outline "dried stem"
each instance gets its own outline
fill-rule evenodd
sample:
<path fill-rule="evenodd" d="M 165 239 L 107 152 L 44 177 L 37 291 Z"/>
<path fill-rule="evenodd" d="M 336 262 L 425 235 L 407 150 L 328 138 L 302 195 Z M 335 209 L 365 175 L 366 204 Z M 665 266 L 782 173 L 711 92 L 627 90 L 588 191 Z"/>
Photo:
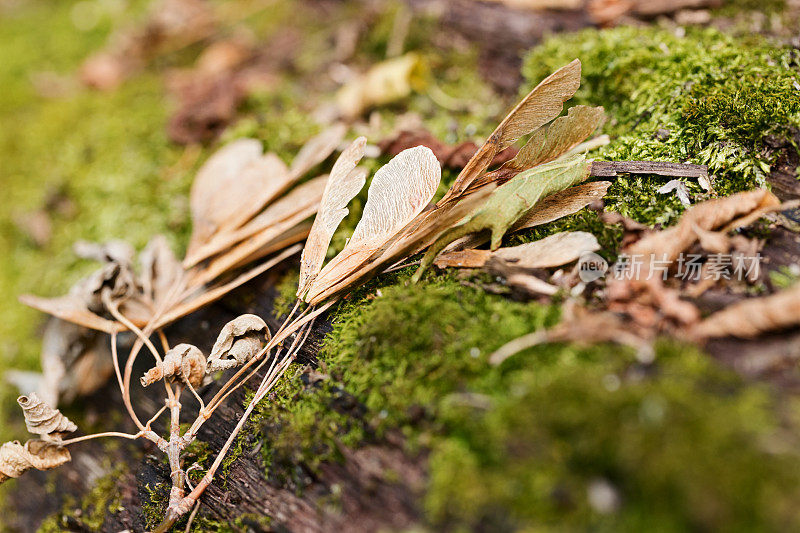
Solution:
<path fill-rule="evenodd" d="M 293 361 L 307 339 L 315 318 L 334 304 L 333 300 L 305 315 L 305 311 L 291 322 L 287 320 L 284 324 L 272 338 L 265 348 L 264 353 L 277 346 L 292 334 L 297 333 L 291 345 L 282 358 L 276 355 L 273 359 L 269 369 L 239 421 L 218 453 L 214 461 L 196 487 L 185 497 L 176 503 L 171 499 L 164 521 L 153 532 L 167 532 L 178 519 L 192 508 L 212 481 L 225 456 L 256 406 L 274 386 Z M 207 417 L 202 413 L 182 441 L 186 442 L 196 434 L 195 426 L 200 426 Z M 222 396 L 218 402 L 222 401 L 228 396 L 229 392 Z M 235 386 L 234 390 L 247 380 L 241 381 Z M 261 362 L 259 366 L 263 365 L 266 360 Z"/>

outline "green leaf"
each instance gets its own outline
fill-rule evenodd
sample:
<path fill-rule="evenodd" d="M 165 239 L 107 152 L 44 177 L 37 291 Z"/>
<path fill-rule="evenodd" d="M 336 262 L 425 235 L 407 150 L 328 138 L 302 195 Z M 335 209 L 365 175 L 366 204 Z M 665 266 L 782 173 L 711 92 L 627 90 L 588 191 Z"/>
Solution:
<path fill-rule="evenodd" d="M 426 253 L 414 278 L 416 282 L 441 251 L 451 243 L 466 235 L 486 230 L 491 230 L 491 250 L 499 248 L 504 234 L 521 218 L 532 210 L 540 200 L 551 194 L 565 189 L 583 181 L 588 177 L 591 167 L 591 161 L 587 161 L 583 155 L 578 155 L 562 161 L 556 161 L 535 167 L 519 174 L 503 185 L 497 188 L 482 206 L 454 227 L 442 233 Z"/>

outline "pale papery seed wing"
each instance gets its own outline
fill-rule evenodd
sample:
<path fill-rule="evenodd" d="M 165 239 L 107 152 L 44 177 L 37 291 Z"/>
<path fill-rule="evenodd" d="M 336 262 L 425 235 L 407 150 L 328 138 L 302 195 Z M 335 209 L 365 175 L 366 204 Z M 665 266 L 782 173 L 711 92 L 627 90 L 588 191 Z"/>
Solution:
<path fill-rule="evenodd" d="M 347 205 L 365 185 L 366 175 L 362 168 L 357 170 L 356 166 L 363 156 L 366 143 L 366 138 L 362 136 L 356 139 L 338 158 L 332 169 L 325 188 L 319 209 L 306 243 L 301 259 L 298 294 L 306 287 L 309 281 L 319 273 L 332 237 L 337 228 L 348 212 Z"/>
<path fill-rule="evenodd" d="M 343 123 L 337 123 L 322 132 L 308 141 L 299 151 L 292 162 L 289 171 L 292 176 L 301 176 L 326 159 L 337 148 L 344 138 L 348 128 Z"/>
<path fill-rule="evenodd" d="M 226 145 L 213 154 L 197 173 L 190 192 L 190 205 L 193 223 L 193 229 L 189 247 L 189 251 L 206 241 L 216 232 L 218 227 L 237 206 L 229 204 L 246 197 L 245 194 L 252 195 L 252 191 L 240 187 L 239 178 L 246 167 L 262 156 L 263 149 L 260 142 L 254 139 L 239 139 Z"/>
<path fill-rule="evenodd" d="M 305 297 L 306 301 L 318 303 L 320 294 L 328 294 L 330 289 L 361 268 L 373 255 L 383 249 L 422 212 L 431 200 L 440 182 L 441 170 L 437 159 L 428 147 L 419 146 L 405 150 L 376 172 L 368 192 L 368 197 L 362 216 L 350 240 L 342 251 L 327 264 L 311 284 Z"/>
<path fill-rule="evenodd" d="M 441 177 L 441 168 L 433 152 L 427 147 L 419 146 L 402 151 L 388 163 L 376 172 L 368 192 L 368 197 L 361 219 L 357 225 L 347 246 L 351 247 L 374 240 L 383 240 L 402 228 L 428 205 L 438 187 Z"/>

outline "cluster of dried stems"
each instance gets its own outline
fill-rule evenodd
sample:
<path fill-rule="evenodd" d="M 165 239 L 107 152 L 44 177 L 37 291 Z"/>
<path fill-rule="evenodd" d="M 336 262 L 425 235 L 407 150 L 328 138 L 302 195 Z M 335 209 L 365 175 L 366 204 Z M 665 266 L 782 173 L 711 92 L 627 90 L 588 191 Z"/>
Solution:
<path fill-rule="evenodd" d="M 65 297 L 50 300 L 25 296 L 23 301 L 56 317 L 109 333 L 113 367 L 124 406 L 138 431 L 132 434 L 111 432 L 41 441 L 62 456 L 46 464 L 30 461 L 30 468 L 48 468 L 70 459 L 65 447 L 100 436 L 150 440 L 168 456 L 172 484 L 166 517 L 156 531 L 167 531 L 198 502 L 254 408 L 278 382 L 303 345 L 315 320 L 344 294 L 380 272 L 401 265 L 409 257 L 428 248 L 417 276 L 445 249 L 448 253 L 476 247 L 490 233 L 492 250 L 497 249 L 505 232 L 540 224 L 576 211 L 606 193 L 607 182 L 578 185 L 589 176 L 591 165 L 578 146 L 603 122 L 603 109 L 577 106 L 560 118 L 564 102 L 572 97 L 580 83 L 580 63 L 577 59 L 545 79 L 515 107 L 468 162 L 441 201 L 431 203 L 441 178 L 440 164 L 429 148 L 419 146 L 402 151 L 373 175 L 362 217 L 344 249 L 323 266 L 332 236 L 348 211 L 346 206 L 364 186 L 367 174 L 358 164 L 364 154 L 365 138 L 358 138 L 338 157 L 329 174 L 300 183 L 302 177 L 331 154 L 347 131 L 338 125 L 308 143 L 288 168 L 274 154 L 262 154 L 258 141 L 246 139 L 230 143 L 214 155 L 199 172 L 190 194 L 194 228 L 185 259 L 179 263 L 159 239 L 142 254 L 143 275 L 135 275 L 129 263 L 106 253 L 104 267 Z M 279 329 L 271 335 L 262 319 L 246 314 L 225 325 L 207 359 L 198 348 L 185 343 L 172 347 L 161 329 L 176 319 L 208 303 L 300 250 L 298 243 L 308 236 L 301 259 L 297 301 Z M 180 455 L 218 408 L 233 392 L 267 368 L 240 420 L 198 484 L 190 487 Z M 144 387 L 163 381 L 165 405 L 143 421 L 130 399 L 133 367 L 143 349 L 154 359 L 153 368 L 140 379 Z M 488 169 L 497 154 L 531 132 L 529 140 L 514 159 L 497 168 Z M 182 397 L 188 390 L 188 398 L 199 403 L 199 414 L 186 431 L 180 432 Z M 238 368 L 206 401 L 196 390 L 225 369 Z M 135 341 L 124 363 L 118 354 L 117 335 L 126 330 L 135 334 Z M 272 258 L 231 281 L 223 281 L 224 274 L 269 254 Z M 171 430 L 165 437 L 152 430 L 152 424 L 168 410 Z M 40 457 L 34 446 L 25 445 L 30 460 Z M 584 237 L 576 245 L 592 247 Z M 305 221 L 316 212 L 311 228 Z"/>

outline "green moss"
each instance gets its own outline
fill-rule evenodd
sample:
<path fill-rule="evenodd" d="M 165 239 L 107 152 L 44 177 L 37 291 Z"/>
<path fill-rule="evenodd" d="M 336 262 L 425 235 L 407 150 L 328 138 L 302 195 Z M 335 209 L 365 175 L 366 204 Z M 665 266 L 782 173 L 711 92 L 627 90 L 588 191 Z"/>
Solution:
<path fill-rule="evenodd" d="M 269 530 L 272 520 L 268 517 L 256 514 L 246 513 L 230 521 L 222 521 L 212 520 L 202 516 L 197 516 L 192 525 L 191 531 L 203 532 L 226 533 L 238 533 L 250 531 L 264 531 Z"/>
<path fill-rule="evenodd" d="M 79 505 L 75 506 L 72 502 L 67 501 L 61 511 L 45 520 L 38 530 L 43 533 L 63 531 L 69 521 L 75 521 L 89 531 L 100 531 L 107 517 L 120 511 L 121 496 L 118 489 L 119 480 L 124 472 L 124 467 L 118 467 L 109 473 L 98 479 L 91 491 L 84 495 Z"/>
<path fill-rule="evenodd" d="M 458 530 L 569 529 L 607 531 L 762 530 L 796 527 L 792 504 L 799 495 L 800 458 L 793 452 L 796 416 L 764 387 L 747 384 L 693 348 L 663 341 L 658 343 L 656 363 L 643 366 L 628 351 L 606 346 L 583 349 L 560 345 L 543 346 L 520 353 L 498 368 L 487 364 L 488 354 L 510 339 L 556 322 L 557 307 L 516 303 L 463 286 L 451 275 L 431 276 L 420 285 L 408 285 L 405 272 L 391 279 L 373 282 L 335 312 L 334 328 L 320 352 L 322 381 L 287 376 L 259 411 L 257 427 L 262 429 L 262 454 L 270 477 L 300 490 L 320 461 L 339 460 L 338 445 L 357 446 L 399 428 L 406 437 L 410 453 L 421 446 L 431 451 L 430 483 L 424 506 L 431 526 Z M 609 505 L 588 496 L 604 490 L 613 495 Z"/>
<path fill-rule="evenodd" d="M 677 345 L 660 343 L 655 364 L 645 368 L 620 351 L 601 347 L 586 351 L 536 349 L 517 355 L 502 372 L 503 388 L 491 390 L 480 386 L 475 392 L 485 395 L 482 408 L 456 402 L 442 416 L 448 435 L 437 444 L 431 458 L 431 480 L 426 506 L 434 523 L 493 529 L 590 530 L 610 531 L 773 530 L 796 527 L 797 518 L 792 509 L 800 476 L 800 462 L 782 433 L 782 422 L 775 411 L 776 401 L 764 388 L 748 386 L 695 350 Z M 614 497 L 606 503 L 591 500 L 598 487 L 610 487 Z"/>
<path fill-rule="evenodd" d="M 445 275 L 420 285 L 409 285 L 410 272 L 401 272 L 393 277 L 373 282 L 358 293 L 337 312 L 332 333 L 327 337 L 320 353 L 322 380 L 285 377 L 272 395 L 258 408 L 264 435 L 262 452 L 270 474 L 281 480 L 297 484 L 301 480 L 293 469 L 298 463 L 313 471 L 320 462 L 339 458 L 337 445 L 356 446 L 368 439 L 380 438 L 389 429 L 399 429 L 412 439 L 411 446 L 428 440 L 441 404 L 448 394 L 459 390 L 485 371 L 485 356 L 504 342 L 554 320 L 558 313 L 555 308 L 515 303 L 464 287 L 453 277 Z"/>
<path fill-rule="evenodd" d="M 149 529 L 155 527 L 163 521 L 168 504 L 170 487 L 168 482 L 160 482 L 152 485 L 148 484 L 144 486 L 147 496 L 141 503 L 142 514 L 146 525 Z"/>
<path fill-rule="evenodd" d="M 576 56 L 583 62 L 583 83 L 573 103 L 604 105 L 610 118 L 604 130 L 612 136 L 612 143 L 598 151 L 598 159 L 621 160 L 643 159 L 692 162 L 709 165 L 716 193 L 722 195 L 763 185 L 773 157 L 761 142 L 766 134 L 785 136 L 788 128 L 800 125 L 800 94 L 794 87 L 796 58 L 792 51 L 758 37 L 733 38 L 714 30 L 687 29 L 685 36 L 655 28 L 623 28 L 609 30 L 591 30 L 552 38 L 533 50 L 525 60 L 523 71 L 531 85 Z M 667 180 L 650 177 L 638 178 L 615 179 L 608 196 L 608 206 L 646 223 L 667 223 L 674 220 L 683 209 L 674 197 L 658 195 L 655 190 Z M 691 193 L 704 197 L 694 180 L 688 180 Z M 661 128 L 670 132 L 665 140 L 657 133 Z"/>

